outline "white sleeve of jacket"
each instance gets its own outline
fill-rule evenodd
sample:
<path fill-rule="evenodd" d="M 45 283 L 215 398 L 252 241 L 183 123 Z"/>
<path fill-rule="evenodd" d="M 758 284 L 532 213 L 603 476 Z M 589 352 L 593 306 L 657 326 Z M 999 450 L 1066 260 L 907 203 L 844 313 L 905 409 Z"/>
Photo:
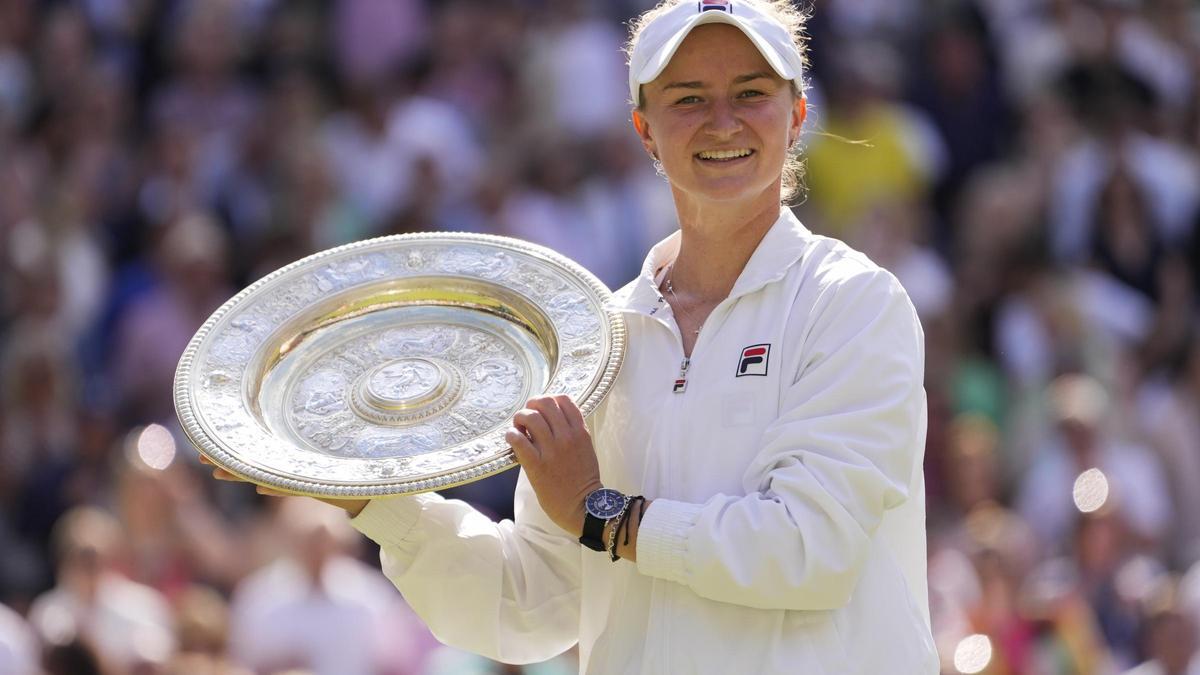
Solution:
<path fill-rule="evenodd" d="M 866 562 L 873 536 L 885 512 L 905 502 L 915 463 L 922 457 L 920 416 L 925 414 L 923 336 L 912 305 L 894 277 L 885 272 L 862 273 L 846 281 L 816 317 L 802 348 L 805 354 L 798 373 L 781 398 L 781 414 L 764 433 L 761 448 L 745 475 L 746 496 L 717 495 L 701 505 L 657 498 L 648 509 L 637 536 L 637 566 L 641 573 L 687 585 L 701 597 L 756 608 L 806 610 L 831 609 L 847 604 Z"/>
<path fill-rule="evenodd" d="M 372 501 L 352 522 L 354 527 L 380 545 L 383 571 L 440 641 L 506 663 L 526 663 L 546 660 L 574 646 L 579 636 L 581 545 L 545 516 L 523 471 L 515 495 L 515 522 L 507 520 L 497 523 L 463 502 L 429 494 Z"/>

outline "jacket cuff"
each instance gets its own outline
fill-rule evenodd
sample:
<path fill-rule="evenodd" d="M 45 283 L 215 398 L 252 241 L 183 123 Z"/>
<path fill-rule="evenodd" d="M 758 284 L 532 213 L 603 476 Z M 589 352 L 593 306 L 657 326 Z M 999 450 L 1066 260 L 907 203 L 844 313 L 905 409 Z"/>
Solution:
<path fill-rule="evenodd" d="M 389 548 L 399 548 L 410 541 L 409 537 L 419 518 L 425 504 L 434 501 L 441 501 L 441 497 L 433 492 L 415 495 L 371 500 L 350 522 L 353 527 L 382 547 Z"/>
<path fill-rule="evenodd" d="M 703 506 L 665 499 L 654 499 L 648 508 L 638 528 L 636 550 L 638 571 L 643 574 L 683 584 L 687 583 L 686 567 L 687 535 L 698 518 Z"/>

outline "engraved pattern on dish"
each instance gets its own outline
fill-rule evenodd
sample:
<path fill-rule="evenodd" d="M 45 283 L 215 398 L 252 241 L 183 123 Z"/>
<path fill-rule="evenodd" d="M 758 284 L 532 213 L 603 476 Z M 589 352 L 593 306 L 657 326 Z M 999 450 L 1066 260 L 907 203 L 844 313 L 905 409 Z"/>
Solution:
<path fill-rule="evenodd" d="M 587 415 L 596 407 L 615 379 L 624 354 L 624 323 L 620 315 L 604 307 L 609 291 L 580 266 L 549 250 L 520 241 L 488 235 L 439 234 L 400 235 L 365 241 L 318 253 L 275 272 L 235 296 L 206 322 L 186 349 L 177 372 L 174 401 L 185 431 L 202 452 L 225 468 L 252 481 L 286 491 L 319 496 L 346 497 L 414 493 L 469 482 L 515 465 L 502 433 L 509 417 L 531 391 L 561 392 L 573 396 Z M 433 325 L 416 322 L 391 331 L 367 331 L 352 340 L 371 342 L 369 350 L 343 349 L 344 370 L 315 367 L 306 372 L 315 384 L 298 377 L 292 384 L 292 395 L 301 396 L 303 414 L 321 418 L 348 412 L 356 421 L 311 425 L 310 434 L 289 435 L 267 422 L 263 385 L 270 378 L 262 348 L 295 327 L 296 317 L 329 297 L 353 296 L 356 290 L 416 277 L 459 279 L 512 290 L 544 314 L 552 334 L 534 336 L 556 348 L 556 362 L 540 364 L 544 377 L 537 377 L 530 360 L 547 359 L 545 351 L 534 354 L 490 325 Z M 447 405 L 425 417 L 402 415 L 392 420 L 365 420 L 353 411 L 353 393 L 364 374 L 390 362 L 419 357 L 443 370 L 441 384 L 450 390 L 457 375 L 462 390 L 432 402 Z M 279 364 L 292 357 L 286 348 L 302 337 L 285 335 Z M 491 308 L 491 321 L 500 321 L 507 307 Z"/>

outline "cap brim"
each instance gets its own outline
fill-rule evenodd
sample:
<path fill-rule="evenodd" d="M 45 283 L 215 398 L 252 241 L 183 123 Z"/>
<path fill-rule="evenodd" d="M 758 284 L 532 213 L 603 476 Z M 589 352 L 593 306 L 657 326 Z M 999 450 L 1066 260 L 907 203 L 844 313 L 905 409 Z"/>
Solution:
<path fill-rule="evenodd" d="M 634 79 L 639 86 L 655 80 L 666 67 L 686 37 L 696 27 L 703 24 L 722 23 L 737 27 L 754 45 L 774 71 L 784 80 L 794 80 L 800 75 L 791 68 L 771 46 L 738 16 L 722 11 L 705 11 L 687 21 L 675 34 L 671 36 L 657 52 L 641 69 Z"/>

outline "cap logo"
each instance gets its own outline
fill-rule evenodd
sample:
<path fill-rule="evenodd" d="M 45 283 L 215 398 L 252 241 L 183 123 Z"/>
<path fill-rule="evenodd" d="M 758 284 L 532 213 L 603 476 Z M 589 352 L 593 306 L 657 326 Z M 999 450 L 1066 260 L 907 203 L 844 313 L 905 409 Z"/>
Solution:
<path fill-rule="evenodd" d="M 711 10 L 716 10 L 725 11 L 731 14 L 733 14 L 732 3 L 728 1 L 706 0 L 702 0 L 698 2 L 698 13 Z"/>

